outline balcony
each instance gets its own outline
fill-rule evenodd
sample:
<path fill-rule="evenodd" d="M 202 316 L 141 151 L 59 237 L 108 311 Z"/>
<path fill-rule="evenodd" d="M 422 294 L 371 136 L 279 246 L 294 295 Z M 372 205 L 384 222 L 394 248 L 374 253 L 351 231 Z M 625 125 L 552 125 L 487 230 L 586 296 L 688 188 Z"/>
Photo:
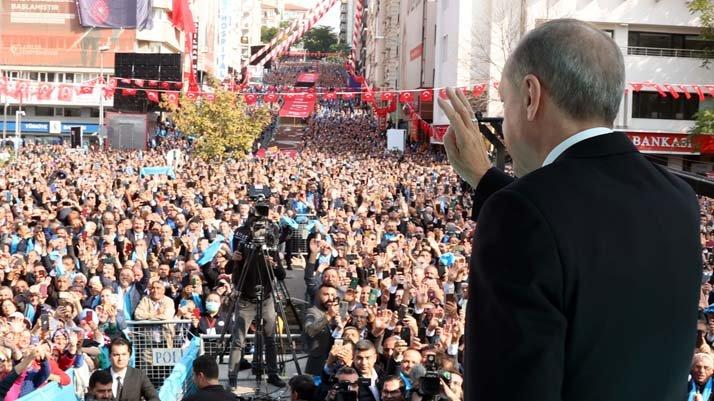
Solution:
<path fill-rule="evenodd" d="M 646 56 L 667 57 L 690 58 L 697 58 L 701 59 L 704 58 L 707 52 L 703 50 L 679 49 L 665 48 L 637 47 L 631 46 L 626 48 L 627 55 Z"/>

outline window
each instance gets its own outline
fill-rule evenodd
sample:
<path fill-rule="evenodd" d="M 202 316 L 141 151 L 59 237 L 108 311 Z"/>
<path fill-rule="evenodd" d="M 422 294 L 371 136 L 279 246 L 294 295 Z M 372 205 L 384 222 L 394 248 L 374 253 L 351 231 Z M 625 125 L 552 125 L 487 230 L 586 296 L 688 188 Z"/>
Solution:
<path fill-rule="evenodd" d="M 656 92 L 633 92 L 633 107 L 632 118 L 639 118 L 681 120 L 694 120 L 693 116 L 699 109 L 699 101 L 698 96 L 694 95 L 688 99 L 681 93 L 679 99 L 675 99 L 670 96 L 662 97 Z"/>
<path fill-rule="evenodd" d="M 38 81 L 39 79 L 39 73 L 37 72 L 29 72 L 29 79 L 33 81 Z"/>
<path fill-rule="evenodd" d="M 81 117 L 81 109 L 79 108 L 64 108 L 64 117 Z"/>
<path fill-rule="evenodd" d="M 42 82 L 54 82 L 55 80 L 55 73 L 47 72 L 40 72 L 39 75 L 38 80 Z"/>
<path fill-rule="evenodd" d="M 7 115 L 10 116 L 15 116 L 16 112 L 20 110 L 19 107 L 20 106 L 8 106 L 7 111 Z"/>
<path fill-rule="evenodd" d="M 714 41 L 710 40 L 705 40 L 698 35 L 688 34 L 675 34 L 667 33 L 645 32 L 630 31 L 628 34 L 628 46 L 633 47 L 640 47 L 669 49 L 703 50 L 707 48 L 714 48 Z"/>
<path fill-rule="evenodd" d="M 91 108 L 90 111 L 90 117 L 94 118 L 98 118 L 100 114 L 99 112 L 99 108 Z"/>
<path fill-rule="evenodd" d="M 48 107 L 36 106 L 35 109 L 35 115 L 38 116 L 46 117 L 50 117 L 54 116 L 54 108 L 52 107 Z"/>
<path fill-rule="evenodd" d="M 614 30 L 610 29 L 604 29 L 601 31 L 611 38 L 614 38 Z"/>
<path fill-rule="evenodd" d="M 74 83 L 74 73 L 65 73 L 64 76 L 64 82 L 67 83 Z"/>

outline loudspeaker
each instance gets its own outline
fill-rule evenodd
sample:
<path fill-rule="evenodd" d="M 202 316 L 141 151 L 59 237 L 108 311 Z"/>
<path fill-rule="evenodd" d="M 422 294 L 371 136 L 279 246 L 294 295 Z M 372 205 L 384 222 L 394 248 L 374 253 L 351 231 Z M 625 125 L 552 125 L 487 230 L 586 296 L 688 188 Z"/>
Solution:
<path fill-rule="evenodd" d="M 83 128 L 80 126 L 73 126 L 75 127 L 70 127 L 70 131 L 71 147 L 74 148 L 81 148 L 82 132 Z"/>

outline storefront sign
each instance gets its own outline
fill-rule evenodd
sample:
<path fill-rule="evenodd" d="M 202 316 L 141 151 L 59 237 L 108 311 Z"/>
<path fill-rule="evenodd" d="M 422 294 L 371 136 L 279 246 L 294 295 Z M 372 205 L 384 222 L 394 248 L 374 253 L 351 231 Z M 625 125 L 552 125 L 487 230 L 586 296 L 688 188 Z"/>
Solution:
<path fill-rule="evenodd" d="M 59 134 L 60 132 L 56 132 L 58 127 L 58 121 L 48 121 L 44 122 L 21 122 L 21 132 L 26 133 L 36 133 Z M 97 132 L 98 124 L 68 123 L 60 123 L 61 133 L 70 133 L 70 127 L 82 127 L 85 133 L 92 133 Z M 6 132 L 15 132 L 15 121 L 7 121 Z M 3 128 L 3 122 L 0 120 L 0 132 Z"/>
<path fill-rule="evenodd" d="M 640 152 L 645 153 L 663 153 L 686 154 L 698 154 L 687 134 L 672 133 L 642 132 L 625 132 Z"/>

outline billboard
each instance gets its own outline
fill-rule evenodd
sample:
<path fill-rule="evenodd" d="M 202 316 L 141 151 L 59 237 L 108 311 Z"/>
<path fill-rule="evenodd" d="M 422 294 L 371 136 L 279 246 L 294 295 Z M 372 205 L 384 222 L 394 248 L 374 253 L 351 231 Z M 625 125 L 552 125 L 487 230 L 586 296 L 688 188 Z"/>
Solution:
<path fill-rule="evenodd" d="M 151 0 L 75 0 L 79 11 L 80 25 L 87 27 L 114 28 L 124 28 L 151 29 L 150 23 L 151 19 Z"/>
<path fill-rule="evenodd" d="M 83 67 L 98 68 L 100 64 L 99 46 L 109 45 L 111 50 L 103 55 L 104 66 L 111 68 L 114 62 L 113 52 L 133 52 L 136 37 L 134 29 L 103 29 L 81 27 L 75 0 L 54 0 L 50 2 L 43 0 L 1 0 L 0 6 L 0 65 L 71 67 Z"/>

